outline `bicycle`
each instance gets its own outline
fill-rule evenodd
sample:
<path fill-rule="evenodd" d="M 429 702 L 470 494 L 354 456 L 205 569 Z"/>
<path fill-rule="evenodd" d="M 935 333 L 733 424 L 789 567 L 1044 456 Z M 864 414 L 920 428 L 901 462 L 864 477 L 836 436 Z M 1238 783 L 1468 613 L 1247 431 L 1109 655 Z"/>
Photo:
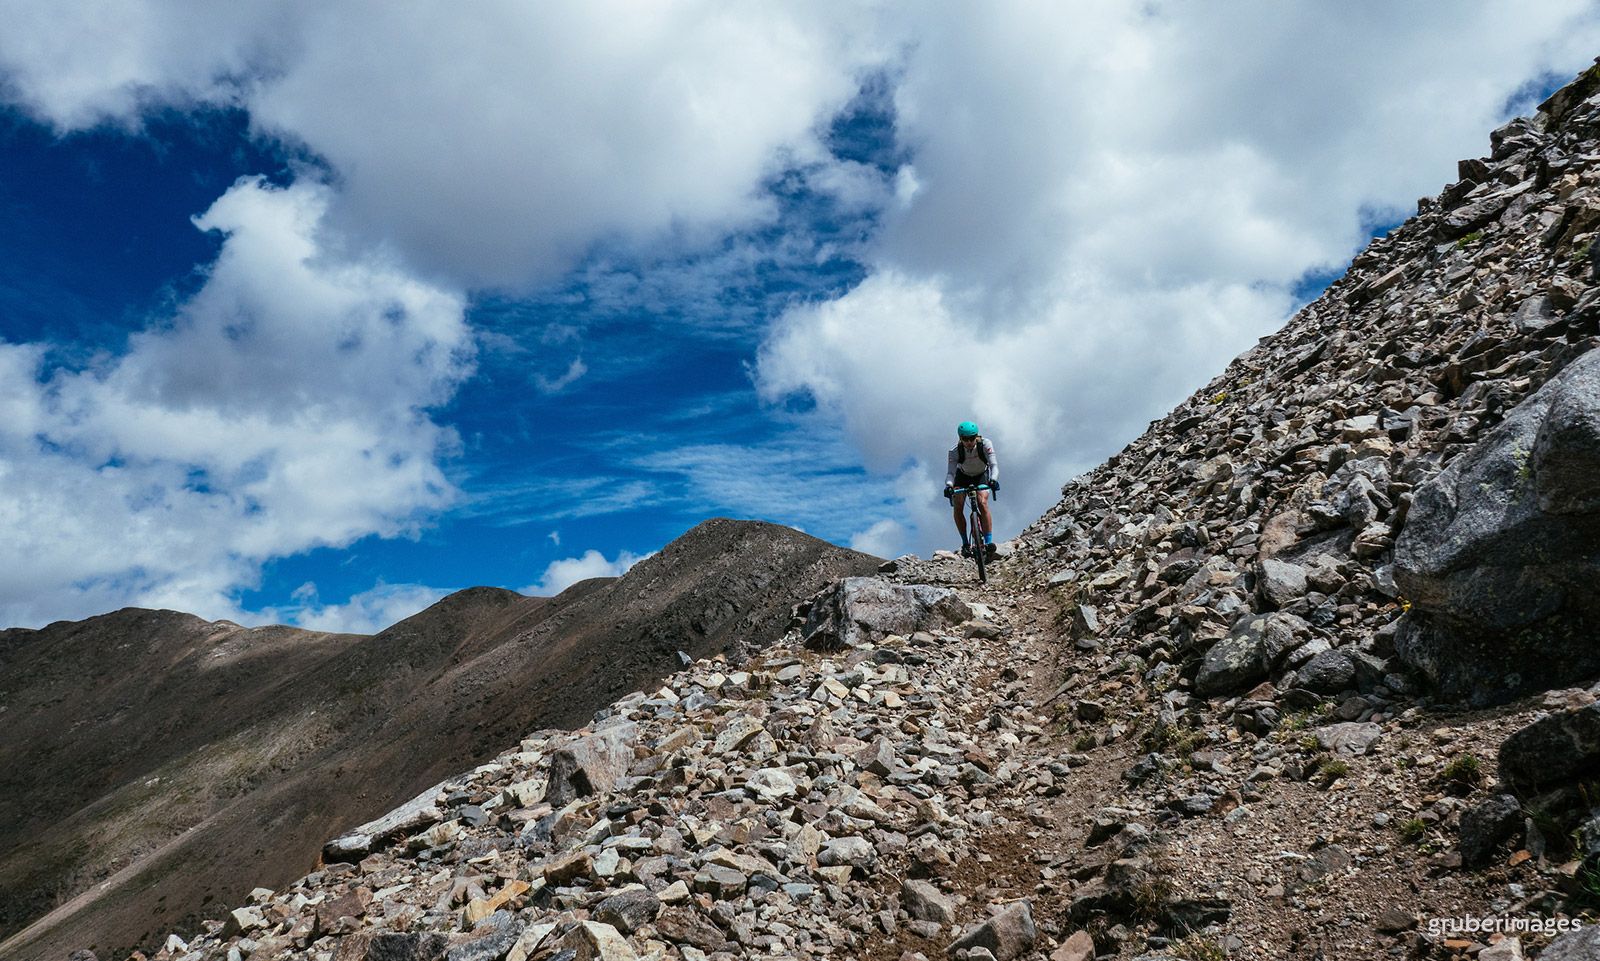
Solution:
<path fill-rule="evenodd" d="M 951 496 L 967 495 L 969 540 L 972 547 L 972 556 L 976 563 L 979 582 L 987 584 L 987 565 L 988 561 L 980 502 L 976 494 L 980 491 L 992 490 L 988 484 L 979 484 L 968 487 L 951 489 Z"/>

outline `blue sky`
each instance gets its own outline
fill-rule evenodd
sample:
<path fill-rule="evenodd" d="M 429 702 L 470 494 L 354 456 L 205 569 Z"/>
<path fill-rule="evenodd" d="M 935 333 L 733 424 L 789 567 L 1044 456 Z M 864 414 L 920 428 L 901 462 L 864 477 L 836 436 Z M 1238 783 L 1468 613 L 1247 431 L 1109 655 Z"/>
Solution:
<path fill-rule="evenodd" d="M 176 607 L 209 617 L 371 631 L 474 583 L 550 592 L 582 576 L 617 572 L 709 515 L 765 518 L 883 555 L 949 545 L 954 533 L 938 490 L 950 428 L 975 417 L 998 444 L 1005 477 L 999 535 L 1013 533 L 1052 501 L 1060 484 L 1117 449 L 1330 281 L 1365 240 L 1454 177 L 1454 160 L 1484 153 L 1489 130 L 1589 63 L 1600 34 L 1591 4 L 1560 2 L 1513 14 L 1501 5 L 1147 5 L 954 5 L 910 17 L 887 5 L 484 4 L 468 22 L 449 10 L 360 3 L 236 5 L 198 15 L 174 2 L 118 3 L 94 16 L 21 1 L 0 50 L 0 530 L 21 562 L 0 573 L 0 624 L 34 626 L 129 605 Z"/>

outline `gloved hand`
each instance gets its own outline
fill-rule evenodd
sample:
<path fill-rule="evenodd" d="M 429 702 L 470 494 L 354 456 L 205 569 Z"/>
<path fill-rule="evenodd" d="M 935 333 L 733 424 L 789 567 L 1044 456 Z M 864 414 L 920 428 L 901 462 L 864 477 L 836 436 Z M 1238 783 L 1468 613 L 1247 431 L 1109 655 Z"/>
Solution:
<path fill-rule="evenodd" d="M 989 480 L 988 485 L 991 492 L 997 494 L 1000 489 L 1000 486 L 998 480 Z"/>
<path fill-rule="evenodd" d="M 946 485 L 943 490 L 943 495 L 947 500 L 951 500 L 953 497 L 953 485 Z"/>

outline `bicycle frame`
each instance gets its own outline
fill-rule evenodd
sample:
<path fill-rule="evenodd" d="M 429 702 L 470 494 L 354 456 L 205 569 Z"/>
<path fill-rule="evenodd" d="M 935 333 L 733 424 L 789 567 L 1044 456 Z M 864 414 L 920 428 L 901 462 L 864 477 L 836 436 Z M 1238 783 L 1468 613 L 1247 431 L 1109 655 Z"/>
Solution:
<path fill-rule="evenodd" d="M 973 557 L 976 562 L 980 582 L 987 583 L 987 559 L 985 548 L 982 505 L 977 493 L 992 490 L 988 484 L 979 484 L 968 487 L 954 488 L 951 492 L 952 496 L 967 496 L 968 524 L 968 534 L 973 547 Z"/>

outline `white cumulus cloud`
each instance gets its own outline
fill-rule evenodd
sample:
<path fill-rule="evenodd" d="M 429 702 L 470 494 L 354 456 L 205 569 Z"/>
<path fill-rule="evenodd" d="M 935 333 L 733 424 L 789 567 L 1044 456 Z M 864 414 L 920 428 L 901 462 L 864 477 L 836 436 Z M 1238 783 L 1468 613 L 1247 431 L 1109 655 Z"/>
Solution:
<path fill-rule="evenodd" d="M 627 572 L 633 566 L 651 555 L 637 555 L 627 551 L 620 551 L 614 559 L 608 560 L 599 550 L 589 549 L 580 556 L 565 558 L 550 562 L 539 581 L 532 585 L 521 589 L 520 593 L 538 596 L 554 596 L 572 585 L 584 580 L 601 577 L 618 577 Z"/>
<path fill-rule="evenodd" d="M 897 546 L 905 541 L 907 534 L 902 524 L 896 520 L 887 518 L 878 521 L 852 537 L 848 546 L 853 550 L 881 557 L 893 556 Z"/>
<path fill-rule="evenodd" d="M 883 58 L 870 12 L 841 4 L 742 5 L 709 0 L 530 4 L 509 0 L 485 0 L 467 7 L 372 0 L 202 7 L 180 0 L 119 0 L 77 12 L 47 0 L 15 0 L 0 38 L 0 78 L 32 113 L 63 129 L 79 129 L 107 119 L 131 123 L 146 107 L 203 103 L 244 107 L 257 130 L 308 150 L 332 166 L 340 179 L 332 216 L 351 235 L 391 243 L 422 272 L 466 286 L 519 286 L 554 278 L 600 241 L 643 247 L 716 241 L 724 231 L 770 217 L 771 201 L 760 189 L 764 180 L 794 162 L 827 163 L 818 124 L 855 95 L 859 73 Z"/>
<path fill-rule="evenodd" d="M 353 595 L 343 604 L 324 604 L 320 602 L 315 585 L 308 583 L 293 593 L 294 605 L 281 609 L 270 609 L 262 615 L 269 619 L 286 621 L 308 630 L 336 633 L 375 634 L 431 606 L 450 592 L 446 590 L 418 584 L 388 584 L 380 582 L 371 589 Z"/>
<path fill-rule="evenodd" d="M 44 344 L 0 344 L 0 453 L 0 526 L 18 563 L 0 568 L 0 622 L 25 625 L 128 605 L 177 608 L 212 617 L 252 620 L 231 600 L 238 588 L 256 583 L 262 561 L 322 546 L 341 547 L 367 535 L 405 536 L 459 496 L 436 462 L 458 444 L 453 432 L 431 421 L 427 408 L 446 399 L 472 368 L 471 343 L 460 296 L 416 281 L 380 254 L 336 255 L 322 248 L 320 231 L 328 191 L 306 182 L 282 189 L 245 179 L 195 221 L 227 237 L 202 287 L 171 316 L 130 337 L 126 351 L 79 367 L 55 367 Z"/>

